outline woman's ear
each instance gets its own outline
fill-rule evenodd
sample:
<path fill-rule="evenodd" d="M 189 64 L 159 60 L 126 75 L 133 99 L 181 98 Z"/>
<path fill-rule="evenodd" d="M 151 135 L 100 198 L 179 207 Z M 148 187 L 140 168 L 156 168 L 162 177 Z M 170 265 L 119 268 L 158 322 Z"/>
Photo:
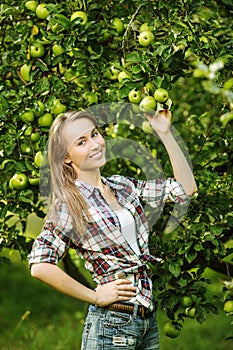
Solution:
<path fill-rule="evenodd" d="M 64 163 L 69 164 L 71 163 L 71 161 L 67 156 L 64 161 Z"/>

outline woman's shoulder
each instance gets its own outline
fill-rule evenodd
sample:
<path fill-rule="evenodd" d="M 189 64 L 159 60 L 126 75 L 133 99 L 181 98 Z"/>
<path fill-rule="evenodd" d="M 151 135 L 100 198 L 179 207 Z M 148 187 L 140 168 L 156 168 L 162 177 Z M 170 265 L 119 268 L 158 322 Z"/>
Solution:
<path fill-rule="evenodd" d="M 121 186 L 129 185 L 129 186 L 131 185 L 132 187 L 134 180 L 137 181 L 137 180 L 126 176 L 120 175 L 116 174 L 118 175 L 113 175 L 109 177 L 106 178 L 107 181 L 114 183 Z"/>
<path fill-rule="evenodd" d="M 112 176 L 107 178 L 107 181 L 113 186 L 117 189 L 121 189 L 126 190 L 128 187 L 128 190 L 135 191 L 136 191 L 142 188 L 143 186 L 144 181 L 142 180 L 131 177 L 120 175 L 112 175 Z"/>

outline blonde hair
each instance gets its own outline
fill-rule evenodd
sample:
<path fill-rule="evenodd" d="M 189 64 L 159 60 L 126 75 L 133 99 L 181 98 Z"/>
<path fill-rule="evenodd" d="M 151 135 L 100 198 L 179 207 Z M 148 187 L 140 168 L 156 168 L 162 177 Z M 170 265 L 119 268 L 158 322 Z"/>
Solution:
<path fill-rule="evenodd" d="M 64 127 L 78 119 L 85 118 L 90 119 L 94 126 L 98 126 L 94 117 L 89 113 L 85 111 L 67 111 L 56 118 L 51 126 L 49 134 L 48 147 L 48 158 L 50 166 L 51 182 L 50 207 L 48 216 L 56 220 L 58 214 L 57 211 L 57 206 L 61 204 L 66 204 L 73 227 L 79 235 L 83 235 L 86 230 L 86 221 L 85 217 L 89 217 L 88 207 L 83 197 L 75 183 L 75 179 L 77 178 L 75 171 L 69 163 L 65 163 L 65 159 L 67 155 L 68 147 L 67 143 L 62 134 L 63 134 Z"/>

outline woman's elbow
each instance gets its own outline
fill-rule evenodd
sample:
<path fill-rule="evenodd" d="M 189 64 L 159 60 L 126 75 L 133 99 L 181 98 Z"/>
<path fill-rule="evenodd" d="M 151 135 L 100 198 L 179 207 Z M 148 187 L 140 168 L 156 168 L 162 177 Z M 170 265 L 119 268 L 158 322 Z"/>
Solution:
<path fill-rule="evenodd" d="M 192 187 L 185 190 L 186 194 L 189 196 L 191 196 L 197 192 L 197 186 L 195 182 Z"/>
<path fill-rule="evenodd" d="M 32 277 L 38 279 L 42 279 L 42 277 L 44 274 L 46 268 L 45 263 L 35 263 L 33 264 L 32 264 L 30 268 L 31 274 Z"/>

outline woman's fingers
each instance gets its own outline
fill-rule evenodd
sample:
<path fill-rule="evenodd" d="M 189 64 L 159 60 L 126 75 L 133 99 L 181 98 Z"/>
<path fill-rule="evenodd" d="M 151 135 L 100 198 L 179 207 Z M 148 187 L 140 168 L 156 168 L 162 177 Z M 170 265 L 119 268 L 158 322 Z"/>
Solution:
<path fill-rule="evenodd" d="M 136 290 L 137 288 L 132 285 L 132 282 L 126 279 L 120 279 L 115 281 L 119 291 L 123 291 L 128 292 L 132 294 L 132 293 L 136 292 Z"/>
<path fill-rule="evenodd" d="M 103 285 L 99 285 L 96 289 L 97 297 L 97 305 L 102 306 L 104 306 L 110 304 L 114 302 L 125 300 L 129 300 L 136 295 L 136 292 L 137 288 L 132 285 L 131 281 L 130 281 L 126 279 L 120 279 Z"/>

